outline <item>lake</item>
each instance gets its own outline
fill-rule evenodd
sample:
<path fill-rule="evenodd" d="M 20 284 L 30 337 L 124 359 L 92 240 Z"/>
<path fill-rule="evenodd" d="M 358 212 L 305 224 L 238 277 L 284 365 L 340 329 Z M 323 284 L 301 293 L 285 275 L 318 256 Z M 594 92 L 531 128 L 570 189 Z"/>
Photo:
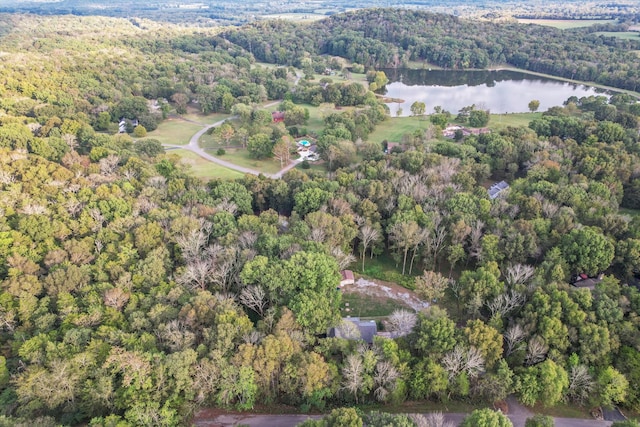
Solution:
<path fill-rule="evenodd" d="M 474 104 L 481 109 L 489 109 L 491 113 L 516 113 L 529 112 L 528 103 L 535 99 L 540 101 L 539 111 L 545 111 L 552 106 L 559 106 L 571 96 L 581 97 L 593 95 L 604 95 L 608 97 L 612 94 L 605 90 L 515 71 L 488 71 L 482 70 L 472 71 L 389 69 L 383 69 L 390 81 L 386 88 L 385 97 L 403 100 L 403 103 L 393 102 L 387 104 L 391 111 L 391 116 L 396 117 L 398 108 L 403 110 L 402 116 L 410 116 L 410 106 L 416 101 L 425 102 L 427 115 L 431 113 L 436 105 L 456 115 L 461 108 Z"/>

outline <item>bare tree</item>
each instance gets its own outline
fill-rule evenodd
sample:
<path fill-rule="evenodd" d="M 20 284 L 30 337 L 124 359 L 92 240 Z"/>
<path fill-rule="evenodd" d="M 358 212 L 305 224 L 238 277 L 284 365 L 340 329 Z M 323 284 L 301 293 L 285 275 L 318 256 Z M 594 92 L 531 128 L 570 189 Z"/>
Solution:
<path fill-rule="evenodd" d="M 499 295 L 487 304 L 492 316 L 502 317 L 513 310 L 519 308 L 524 304 L 525 300 L 524 294 L 514 291 L 510 291 Z"/>
<path fill-rule="evenodd" d="M 475 378 L 484 372 L 484 358 L 481 353 L 480 350 L 474 347 L 470 347 L 467 352 L 465 361 L 465 365 L 464 369 L 470 378 Z"/>
<path fill-rule="evenodd" d="M 361 241 L 362 249 L 362 270 L 364 273 L 365 263 L 366 249 L 372 244 L 380 240 L 380 234 L 379 230 L 370 225 L 366 224 L 359 230 L 359 236 Z"/>
<path fill-rule="evenodd" d="M 342 370 L 342 375 L 343 379 L 342 384 L 342 388 L 353 394 L 356 404 L 358 403 L 358 393 L 362 388 L 364 384 L 364 366 L 362 358 L 357 353 L 348 355 Z"/>
<path fill-rule="evenodd" d="M 591 395 L 595 388 L 595 383 L 592 377 L 589 373 L 588 368 L 584 365 L 579 365 L 571 367 L 569 374 L 569 384 L 567 393 L 567 397 L 574 402 L 581 405 L 585 403 Z"/>
<path fill-rule="evenodd" d="M 549 349 L 542 337 L 535 335 L 529 342 L 527 348 L 527 354 L 525 358 L 525 363 L 528 365 L 534 365 L 541 362 L 545 360 L 547 354 Z"/>
<path fill-rule="evenodd" d="M 251 231 L 243 231 L 238 237 L 238 242 L 241 248 L 245 249 L 252 248 L 254 247 L 257 241 L 258 237 L 258 236 L 255 232 Z"/>
<path fill-rule="evenodd" d="M 288 139 L 290 137 L 283 137 L 273 148 L 273 153 L 274 157 L 280 161 L 280 167 L 282 168 L 286 165 L 288 165 L 290 160 L 291 154 L 291 145 Z"/>
<path fill-rule="evenodd" d="M 381 361 L 376 364 L 374 376 L 374 395 L 378 401 L 386 401 L 390 393 L 395 389 L 397 380 L 400 376 L 400 374 L 390 361 Z"/>
<path fill-rule="evenodd" d="M 244 334 L 242 338 L 245 343 L 252 344 L 256 345 L 260 343 L 264 337 L 263 333 L 254 329 L 249 332 L 250 333 Z"/>
<path fill-rule="evenodd" d="M 176 242 L 181 249 L 183 258 L 187 263 L 201 257 L 201 252 L 207 244 L 212 224 L 201 220 L 199 228 L 191 230 L 187 233 L 176 236 Z"/>
<path fill-rule="evenodd" d="M 101 174 L 105 176 L 108 176 L 114 173 L 120 161 L 119 157 L 113 154 L 112 154 L 100 160 L 99 162 Z"/>
<path fill-rule="evenodd" d="M 447 234 L 445 225 L 443 223 L 441 215 L 437 214 L 434 219 L 434 226 L 426 242 L 426 247 L 427 253 L 433 257 L 433 261 L 432 265 L 435 269 L 437 265 L 437 260 L 438 256 L 443 249 Z"/>
<path fill-rule="evenodd" d="M 470 242 L 469 247 L 469 252 L 470 256 L 478 260 L 480 260 L 482 256 L 482 251 L 481 240 L 484 234 L 483 231 L 484 223 L 479 220 L 472 224 L 469 238 Z"/>
<path fill-rule="evenodd" d="M 253 310 L 261 316 L 259 317 L 264 317 L 265 310 L 267 306 L 267 296 L 266 292 L 262 286 L 258 285 L 251 285 L 243 288 L 239 296 L 240 302 L 247 307 Z"/>
<path fill-rule="evenodd" d="M 71 151 L 75 151 L 78 145 L 77 139 L 76 135 L 70 134 L 63 134 L 62 137 L 63 141 L 67 144 Z"/>
<path fill-rule="evenodd" d="M 506 343 L 506 350 L 505 355 L 508 356 L 517 349 L 518 344 L 520 344 L 524 339 L 525 333 L 522 327 L 518 324 L 514 324 L 507 329 L 504 334 L 504 339 Z"/>
<path fill-rule="evenodd" d="M 452 379 L 456 377 L 459 373 L 464 371 L 470 378 L 475 378 L 484 372 L 484 359 L 480 351 L 474 347 L 465 348 L 459 345 L 444 356 L 442 360 L 444 367 L 449 373 L 449 378 Z"/>
<path fill-rule="evenodd" d="M 196 338 L 194 333 L 188 329 L 184 323 L 176 319 L 174 319 L 166 324 L 160 325 L 156 333 L 162 344 L 172 351 L 180 351 L 190 347 L 194 344 Z"/>
<path fill-rule="evenodd" d="M 445 415 L 441 412 L 434 412 L 425 415 L 421 414 L 408 414 L 408 417 L 415 423 L 416 427 L 455 427 L 455 423 L 445 420 Z"/>
<path fill-rule="evenodd" d="M 406 310 L 402 309 L 397 309 L 391 314 L 387 320 L 387 323 L 389 331 L 396 336 L 404 336 L 410 334 L 415 326 L 417 322 L 417 318 L 416 314 Z"/>
<path fill-rule="evenodd" d="M 176 277 L 176 282 L 181 285 L 191 290 L 200 289 L 204 290 L 209 282 L 209 277 L 212 266 L 210 260 L 196 259 L 186 265 L 182 273 Z"/>
<path fill-rule="evenodd" d="M 510 266 L 506 269 L 505 278 L 508 285 L 512 287 L 519 284 L 525 284 L 533 275 L 535 271 L 533 267 L 529 265 L 516 264 Z"/>
<path fill-rule="evenodd" d="M 230 201 L 225 198 L 221 201 L 215 206 L 216 210 L 230 213 L 230 214 L 234 215 L 238 212 L 237 211 L 238 208 L 236 203 Z"/>
<path fill-rule="evenodd" d="M 117 287 L 105 290 L 103 298 L 105 305 L 114 308 L 119 312 L 129 299 L 130 293 L 123 290 Z"/>
<path fill-rule="evenodd" d="M 419 233 L 419 226 L 415 221 L 411 220 L 404 222 L 399 222 L 392 225 L 389 231 L 389 239 L 394 242 L 394 246 L 403 253 L 403 259 L 402 274 L 404 275 L 406 271 L 407 256 L 409 251 L 414 245 L 417 238 L 417 234 Z"/>
<path fill-rule="evenodd" d="M 340 270 L 344 270 L 348 268 L 356 259 L 354 255 L 350 253 L 344 253 L 340 247 L 333 247 L 330 251 L 331 255 L 337 260 L 338 266 Z"/>
<path fill-rule="evenodd" d="M 442 359 L 442 363 L 445 369 L 449 374 L 449 378 L 452 379 L 456 377 L 463 370 L 464 366 L 465 355 L 464 353 L 465 351 L 463 347 L 458 345 L 451 351 L 445 354 Z"/>
<path fill-rule="evenodd" d="M 413 266 L 419 247 L 426 242 L 429 238 L 430 231 L 421 227 L 418 232 L 415 236 L 413 240 L 413 246 L 411 259 L 409 269 L 409 274 L 411 274 Z"/>
<path fill-rule="evenodd" d="M 340 324 L 337 328 L 338 328 L 340 332 L 340 336 L 345 339 L 356 340 L 361 338 L 361 334 L 359 329 L 357 325 L 353 322 L 347 319 L 343 319 Z"/>

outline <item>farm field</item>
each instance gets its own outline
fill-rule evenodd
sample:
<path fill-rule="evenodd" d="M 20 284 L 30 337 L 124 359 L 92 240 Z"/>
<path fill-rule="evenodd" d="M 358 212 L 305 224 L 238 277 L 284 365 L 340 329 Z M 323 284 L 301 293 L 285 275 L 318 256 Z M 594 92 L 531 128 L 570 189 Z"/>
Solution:
<path fill-rule="evenodd" d="M 569 29 L 574 28 L 587 27 L 598 24 L 602 24 L 615 23 L 615 20 L 565 20 L 543 19 L 518 19 L 518 22 L 522 24 L 534 24 L 554 27 L 560 29 Z"/>
<path fill-rule="evenodd" d="M 638 32 L 626 31 L 624 32 L 599 32 L 593 33 L 596 35 L 600 35 L 614 37 L 629 40 L 636 40 L 640 41 L 640 33 Z"/>

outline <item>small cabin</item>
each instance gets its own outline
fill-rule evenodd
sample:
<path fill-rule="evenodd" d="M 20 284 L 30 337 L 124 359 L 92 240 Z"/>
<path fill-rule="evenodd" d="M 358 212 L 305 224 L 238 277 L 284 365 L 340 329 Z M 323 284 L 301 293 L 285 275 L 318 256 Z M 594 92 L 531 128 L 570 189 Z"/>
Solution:
<path fill-rule="evenodd" d="M 353 285 L 355 282 L 354 273 L 350 270 L 345 270 L 341 271 L 341 277 L 340 286 L 342 287 L 346 285 Z"/>

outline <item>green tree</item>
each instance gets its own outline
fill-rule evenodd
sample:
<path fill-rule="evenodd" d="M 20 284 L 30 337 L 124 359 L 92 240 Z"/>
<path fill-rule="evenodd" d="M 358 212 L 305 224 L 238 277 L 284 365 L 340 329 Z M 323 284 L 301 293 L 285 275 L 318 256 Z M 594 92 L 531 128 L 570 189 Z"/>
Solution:
<path fill-rule="evenodd" d="M 142 138 L 146 136 L 147 134 L 147 130 L 143 125 L 139 125 L 135 127 L 133 131 L 133 135 L 137 138 Z"/>
<path fill-rule="evenodd" d="M 596 381 L 600 404 L 606 407 L 610 407 L 616 404 L 624 402 L 628 393 L 629 387 L 629 383 L 625 376 L 614 368 L 610 366 L 603 369 L 596 378 Z"/>
<path fill-rule="evenodd" d="M 589 275 L 594 275 L 607 269 L 610 265 L 614 258 L 614 245 L 600 232 L 592 228 L 586 227 L 572 230 L 562 238 L 560 248 L 566 261 L 572 268 L 574 273 L 585 273 Z"/>
<path fill-rule="evenodd" d="M 529 111 L 533 113 L 534 112 L 535 112 L 539 109 L 540 105 L 540 101 L 538 100 L 533 100 L 528 103 L 528 105 Z"/>
<path fill-rule="evenodd" d="M 422 102 L 416 101 L 411 105 L 410 110 L 413 116 L 420 116 L 424 115 L 426 110 L 426 104 Z"/>
<path fill-rule="evenodd" d="M 248 138 L 247 149 L 252 157 L 259 159 L 267 158 L 272 156 L 273 144 L 269 136 L 263 133 L 258 133 Z"/>
<path fill-rule="evenodd" d="M 363 427 L 363 420 L 358 414 L 355 408 L 348 407 L 350 408 L 339 408 L 332 410 L 330 414 L 326 418 L 326 423 L 327 427 Z"/>
<path fill-rule="evenodd" d="M 498 360 L 502 357 L 503 345 L 503 339 L 501 334 L 493 327 L 485 324 L 482 320 L 477 319 L 468 321 L 464 331 L 464 333 L 470 346 L 477 348 L 481 353 L 484 358 L 487 368 L 491 369 Z"/>
<path fill-rule="evenodd" d="M 469 114 L 468 122 L 470 126 L 475 127 L 482 127 L 486 126 L 489 122 L 490 116 L 489 112 L 484 110 L 477 110 L 473 109 Z"/>
<path fill-rule="evenodd" d="M 509 419 L 505 415 L 500 412 L 492 410 L 487 408 L 488 409 L 478 409 L 473 411 L 470 415 L 466 417 L 460 427 L 513 427 L 513 425 Z"/>
<path fill-rule="evenodd" d="M 554 427 L 555 423 L 553 417 L 546 415 L 537 414 L 532 417 L 527 419 L 525 423 L 525 427 Z"/>

